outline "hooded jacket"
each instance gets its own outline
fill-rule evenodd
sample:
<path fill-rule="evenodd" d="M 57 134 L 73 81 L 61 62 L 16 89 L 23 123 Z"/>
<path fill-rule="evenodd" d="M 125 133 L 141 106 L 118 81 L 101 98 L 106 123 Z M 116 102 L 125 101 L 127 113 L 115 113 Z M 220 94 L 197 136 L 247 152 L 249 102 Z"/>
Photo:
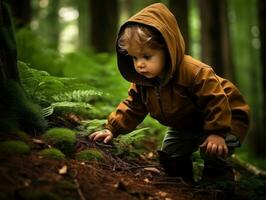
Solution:
<path fill-rule="evenodd" d="M 225 137 L 228 132 L 237 136 L 241 143 L 247 132 L 249 124 L 249 108 L 239 91 L 231 82 L 216 75 L 211 67 L 191 57 L 184 54 L 185 48 L 185 44 L 176 20 L 167 7 L 160 3 L 155 3 L 145 8 L 131 18 L 121 26 L 118 37 L 129 24 L 137 23 L 152 27 L 159 31 L 163 37 L 167 46 L 169 61 L 167 62 L 169 66 L 165 66 L 166 74 L 164 78 L 160 83 L 153 79 L 149 79 L 139 74 L 135 71 L 133 61 L 131 57 L 119 52 L 117 47 L 117 59 L 119 70 L 123 77 L 131 83 L 130 87 L 128 91 L 129 96 L 119 104 L 116 110 L 109 115 L 106 126 L 115 136 L 129 132 L 135 129 L 138 124 L 141 123 L 147 114 L 156 119 L 162 124 L 183 131 L 194 131 L 195 133 L 214 134 Z"/>

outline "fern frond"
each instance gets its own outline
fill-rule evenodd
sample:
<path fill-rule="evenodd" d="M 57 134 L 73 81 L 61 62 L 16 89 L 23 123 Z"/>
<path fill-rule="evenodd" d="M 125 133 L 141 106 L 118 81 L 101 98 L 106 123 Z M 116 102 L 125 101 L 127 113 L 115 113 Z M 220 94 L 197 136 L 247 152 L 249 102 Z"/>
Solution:
<path fill-rule="evenodd" d="M 44 118 L 49 116 L 53 114 L 54 110 L 55 109 L 51 106 L 47 107 L 42 109 L 42 115 Z"/>
<path fill-rule="evenodd" d="M 73 90 L 75 91 L 60 93 L 62 94 L 54 95 L 53 94 L 52 99 L 57 102 L 63 101 L 76 102 L 88 102 L 96 97 L 102 96 L 103 94 L 102 92 L 94 90 Z"/>
<path fill-rule="evenodd" d="M 148 128 L 143 128 L 134 131 L 130 133 L 125 135 L 121 135 L 118 137 L 113 139 L 113 142 L 116 148 L 113 151 L 113 153 L 120 156 L 122 155 L 126 155 L 128 158 L 137 154 L 137 150 L 133 148 L 134 144 L 141 141 L 146 135 L 146 130 L 150 129 Z"/>
<path fill-rule="evenodd" d="M 129 145 L 140 140 L 145 137 L 145 131 L 149 129 L 150 128 L 143 128 L 136 130 L 131 132 L 131 133 L 124 135 L 122 135 L 118 138 L 119 142 L 119 143 L 123 143 L 124 144 Z"/>
<path fill-rule="evenodd" d="M 61 102 L 56 102 L 51 104 L 51 105 L 54 109 L 62 107 L 60 108 L 72 108 L 79 107 L 79 108 L 81 107 L 86 109 L 90 109 L 93 107 L 90 104 L 82 102 L 74 102 L 65 101 Z"/>

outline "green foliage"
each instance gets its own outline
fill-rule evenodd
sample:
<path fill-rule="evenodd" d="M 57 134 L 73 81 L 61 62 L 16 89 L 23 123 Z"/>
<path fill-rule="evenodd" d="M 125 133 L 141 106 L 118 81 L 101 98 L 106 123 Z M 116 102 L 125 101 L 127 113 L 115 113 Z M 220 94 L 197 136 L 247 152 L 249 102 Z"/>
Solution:
<path fill-rule="evenodd" d="M 63 160 L 65 159 L 65 155 L 59 150 L 55 148 L 48 148 L 50 149 L 45 149 L 39 152 L 39 156 L 40 155 L 46 158 L 58 160 Z"/>
<path fill-rule="evenodd" d="M 102 130 L 104 128 L 104 124 L 106 124 L 106 119 L 101 120 L 97 119 L 93 119 L 95 120 L 86 120 L 82 122 L 82 126 L 80 127 L 82 130 L 86 130 L 87 135 L 88 134 L 96 131 Z"/>
<path fill-rule="evenodd" d="M 240 159 L 244 161 L 252 164 L 253 165 L 254 165 L 263 170 L 266 171 L 266 160 L 265 158 L 261 158 L 255 155 L 249 151 L 247 151 L 247 149 L 242 148 L 238 150 L 237 149 L 236 153 L 239 157 Z"/>
<path fill-rule="evenodd" d="M 43 140 L 62 151 L 64 154 L 69 155 L 74 151 L 74 146 L 76 141 L 76 137 L 75 132 L 72 131 L 72 130 L 64 128 L 54 128 L 47 130 L 42 136 Z"/>
<path fill-rule="evenodd" d="M 10 140 L 12 141 L 8 141 L 0 142 L 0 153 L 3 155 L 17 154 L 19 155 L 28 154 L 30 151 L 30 147 L 25 143 L 21 141 L 16 141 Z"/>
<path fill-rule="evenodd" d="M 52 103 L 50 107 L 57 113 L 59 114 L 62 113 L 78 113 L 80 115 L 84 116 L 89 115 L 89 110 L 93 108 L 92 107 L 90 104 L 82 102 L 54 102 L 56 103 Z"/>
<path fill-rule="evenodd" d="M 144 132 L 150 128 L 143 128 L 141 129 L 140 129 L 133 131 L 132 132 L 125 135 L 121 135 L 116 138 L 113 139 L 114 144 L 116 148 L 116 150 L 114 153 L 117 155 L 126 155 L 132 153 L 136 153 L 136 151 L 133 147 L 134 143 L 137 143 L 141 141 L 146 135 L 144 134 L 147 132 Z"/>
<path fill-rule="evenodd" d="M 46 42 L 36 34 L 28 30 L 22 29 L 17 32 L 18 54 L 20 60 L 28 64 L 36 69 L 47 71 L 53 76 L 68 77 L 75 77 L 80 80 L 81 79 L 85 80 L 89 85 L 102 90 L 106 93 L 110 94 L 109 102 L 114 106 L 126 96 L 129 83 L 123 79 L 118 70 L 117 67 L 115 54 L 110 54 L 104 53 L 96 54 L 90 50 L 85 50 L 62 55 L 55 50 L 50 48 Z"/>
<path fill-rule="evenodd" d="M 96 101 L 95 96 L 102 96 L 103 94 L 103 92 L 92 90 L 75 90 L 71 92 L 60 93 L 62 94 L 54 95 L 53 94 L 52 99 L 57 102 L 60 101 L 78 102 L 89 102 L 93 100 Z"/>
<path fill-rule="evenodd" d="M 48 73 L 29 68 L 25 63 L 20 62 L 19 66 L 22 82 L 27 91 L 32 97 L 34 101 L 44 107 L 42 114 L 46 117 L 54 113 L 58 115 L 69 113 L 73 113 L 89 118 L 101 118 L 106 117 L 111 109 L 109 105 L 106 110 L 106 106 L 94 106 L 90 103 L 104 104 L 106 97 L 103 92 L 90 86 L 85 80 L 73 78 L 62 78 L 50 76 Z"/>
<path fill-rule="evenodd" d="M 28 29 L 19 29 L 17 33 L 16 34 L 17 42 L 18 56 L 18 60 L 20 60 L 30 64 L 30 65 L 35 67 L 35 68 L 40 70 L 44 70 L 54 75 L 61 76 L 63 75 L 63 68 L 66 64 L 66 62 L 63 57 L 63 56 L 59 54 L 57 50 L 50 48 L 49 49 L 49 45 L 45 40 L 45 39 L 40 37 L 35 33 Z"/>
<path fill-rule="evenodd" d="M 243 177 L 240 181 L 240 185 L 244 188 L 249 188 L 253 190 L 259 190 L 257 191 L 261 190 L 261 191 L 265 189 L 266 183 L 266 181 L 263 181 L 259 179 L 255 176 L 251 177 Z"/>
<path fill-rule="evenodd" d="M 100 151 L 96 149 L 87 149 L 85 150 L 84 150 L 76 154 L 76 159 L 80 160 L 93 161 L 104 161 L 104 157 L 101 151 Z"/>

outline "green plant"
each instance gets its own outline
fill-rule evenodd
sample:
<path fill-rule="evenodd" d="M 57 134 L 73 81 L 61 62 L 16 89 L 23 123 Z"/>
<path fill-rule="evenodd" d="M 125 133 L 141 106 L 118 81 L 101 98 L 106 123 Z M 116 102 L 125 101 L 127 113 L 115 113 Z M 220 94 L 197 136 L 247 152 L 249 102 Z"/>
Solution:
<path fill-rule="evenodd" d="M 104 156 L 103 156 L 102 152 L 96 149 L 88 149 L 84 150 L 76 154 L 76 159 L 80 160 L 93 161 L 91 160 L 98 161 L 102 161 L 104 160 Z"/>
<path fill-rule="evenodd" d="M 61 93 L 56 95 L 53 95 L 52 98 L 55 102 L 63 101 L 74 102 L 87 102 L 99 100 L 96 98 L 99 97 L 103 95 L 103 92 L 91 89 L 89 90 L 76 90 L 68 92 Z"/>
<path fill-rule="evenodd" d="M 133 131 L 132 132 L 125 135 L 121 135 L 118 137 L 113 139 L 113 142 L 116 148 L 116 150 L 114 153 L 118 155 L 127 154 L 136 152 L 137 151 L 133 149 L 133 143 L 137 143 L 141 141 L 145 136 L 145 131 L 149 129 L 150 128 L 144 128 L 140 129 Z"/>
<path fill-rule="evenodd" d="M 104 117 L 108 114 L 111 109 L 106 110 L 106 103 L 102 103 L 107 100 L 105 93 L 104 93 L 98 89 L 94 88 L 88 84 L 87 80 L 75 78 L 62 78 L 50 76 L 47 72 L 36 70 L 28 67 L 25 63 L 19 62 L 19 66 L 22 83 L 26 90 L 36 103 L 45 108 L 42 111 L 43 116 L 46 117 L 53 114 L 60 115 L 67 113 L 73 113 L 89 118 L 100 118 Z M 92 103 L 97 103 L 97 106 L 93 106 Z"/>
<path fill-rule="evenodd" d="M 21 141 L 15 141 L 12 140 L 8 141 L 0 142 L 0 151 L 2 155 L 18 154 L 20 155 L 24 154 L 28 154 L 30 151 L 30 147 L 25 143 Z"/>
<path fill-rule="evenodd" d="M 39 152 L 39 155 L 44 156 L 42 157 L 58 160 L 63 160 L 65 159 L 65 155 L 59 150 L 55 148 L 48 148 L 50 149 L 45 149 Z"/>
<path fill-rule="evenodd" d="M 74 151 L 74 146 L 76 141 L 76 137 L 75 132 L 69 129 L 63 128 L 52 128 L 45 132 L 42 136 L 43 140 L 62 151 L 64 154 L 69 155 Z"/>
<path fill-rule="evenodd" d="M 101 130 L 104 128 L 104 124 L 106 124 L 106 119 L 101 120 L 97 119 L 93 119 L 95 120 L 86 120 L 82 122 L 82 127 L 83 125 L 82 129 L 87 130 L 85 131 L 89 133 L 88 134 L 96 131 Z"/>

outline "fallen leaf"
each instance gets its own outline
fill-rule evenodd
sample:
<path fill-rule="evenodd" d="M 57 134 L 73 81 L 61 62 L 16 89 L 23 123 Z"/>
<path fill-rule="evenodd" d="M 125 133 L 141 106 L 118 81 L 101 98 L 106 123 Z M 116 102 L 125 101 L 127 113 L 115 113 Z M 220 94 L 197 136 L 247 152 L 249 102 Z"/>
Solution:
<path fill-rule="evenodd" d="M 46 144 L 43 140 L 37 139 L 32 139 L 33 141 L 33 143 L 41 145 L 45 145 Z"/>
<path fill-rule="evenodd" d="M 144 169 L 144 170 L 156 173 L 160 173 L 160 170 L 156 169 L 158 168 L 152 167 L 147 167 L 145 168 Z"/>
<path fill-rule="evenodd" d="M 63 175 L 67 173 L 67 166 L 65 164 L 63 167 L 58 170 L 60 171 L 58 171 L 60 175 Z"/>
<path fill-rule="evenodd" d="M 147 154 L 147 158 L 152 159 L 155 157 L 154 153 L 152 152 L 150 152 Z"/>
<path fill-rule="evenodd" d="M 150 180 L 147 178 L 146 178 L 142 180 L 146 183 L 150 183 Z"/>
<path fill-rule="evenodd" d="M 161 197 L 166 197 L 167 195 L 167 193 L 162 191 L 160 191 L 156 194 L 159 195 Z"/>

